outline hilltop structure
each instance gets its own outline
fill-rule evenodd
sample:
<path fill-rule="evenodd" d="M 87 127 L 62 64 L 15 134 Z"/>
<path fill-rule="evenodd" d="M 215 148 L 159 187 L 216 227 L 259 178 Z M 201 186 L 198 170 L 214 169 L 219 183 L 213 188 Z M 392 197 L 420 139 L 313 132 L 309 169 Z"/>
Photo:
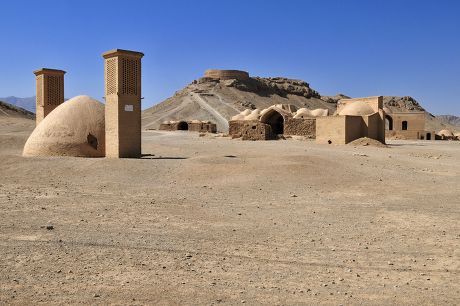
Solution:
<path fill-rule="evenodd" d="M 249 80 L 249 73 L 245 71 L 235 70 L 226 70 L 210 69 L 206 71 L 205 72 L 204 77 L 207 78 L 213 79 L 226 80 L 233 79 L 242 81 Z"/>
<path fill-rule="evenodd" d="M 36 126 L 50 113 L 57 107 L 64 102 L 64 77 L 65 71 L 61 70 L 46 68 L 42 68 L 33 72 L 36 77 Z"/>

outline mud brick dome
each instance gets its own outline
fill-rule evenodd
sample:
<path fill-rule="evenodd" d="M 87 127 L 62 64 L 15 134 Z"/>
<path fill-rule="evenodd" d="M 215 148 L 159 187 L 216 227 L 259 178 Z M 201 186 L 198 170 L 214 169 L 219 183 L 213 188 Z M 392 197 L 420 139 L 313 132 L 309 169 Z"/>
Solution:
<path fill-rule="evenodd" d="M 77 96 L 60 105 L 41 121 L 30 136 L 25 145 L 23 153 L 24 156 L 65 156 L 88 157 L 101 157 L 105 156 L 105 119 L 104 104 L 88 96 Z"/>
<path fill-rule="evenodd" d="M 362 101 L 356 101 L 356 102 L 348 104 L 349 105 L 344 106 L 342 110 L 339 111 L 339 115 L 344 116 L 344 115 L 355 116 L 360 116 L 369 115 L 375 113 L 375 112 L 371 106 L 367 103 Z"/>
<path fill-rule="evenodd" d="M 205 71 L 205 77 L 209 78 L 226 80 L 227 79 L 248 80 L 249 78 L 249 73 L 244 71 L 234 70 L 221 70 L 212 69 Z"/>

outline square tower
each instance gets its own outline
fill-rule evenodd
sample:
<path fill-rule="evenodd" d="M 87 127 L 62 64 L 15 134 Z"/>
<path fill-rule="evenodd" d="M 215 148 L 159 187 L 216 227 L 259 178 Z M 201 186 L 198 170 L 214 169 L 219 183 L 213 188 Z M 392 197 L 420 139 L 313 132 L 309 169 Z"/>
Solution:
<path fill-rule="evenodd" d="M 36 126 L 53 110 L 58 106 L 64 102 L 64 77 L 65 71 L 61 70 L 44 68 L 34 71 L 36 78 Z"/>
<path fill-rule="evenodd" d="M 105 108 L 106 152 L 106 157 L 117 158 L 129 157 L 133 158 L 137 158 L 141 156 L 141 59 L 144 54 L 140 52 L 116 49 L 103 53 L 105 70 L 105 99 L 106 103 Z"/>

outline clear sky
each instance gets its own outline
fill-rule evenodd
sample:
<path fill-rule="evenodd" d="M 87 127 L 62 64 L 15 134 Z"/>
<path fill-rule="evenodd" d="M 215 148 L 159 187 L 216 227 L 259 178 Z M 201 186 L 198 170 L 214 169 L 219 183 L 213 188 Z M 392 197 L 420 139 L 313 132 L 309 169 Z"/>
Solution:
<path fill-rule="evenodd" d="M 13 96 L 25 97 L 35 95 L 35 80 L 32 71 L 41 67 L 55 68 L 66 70 L 65 96 L 69 98 L 79 94 L 87 94 L 101 100 L 103 95 L 103 52 L 115 48 L 143 51 L 143 108 L 160 102 L 203 74 L 207 68 L 237 69 L 248 70 L 252 76 L 282 76 L 304 80 L 323 95 L 333 95 L 340 92 L 355 97 L 377 95 L 409 95 L 415 98 L 433 114 L 460 114 L 460 1 L 452 0 L 423 1 L 401 0 L 283 1 L 279 0 L 187 1 L 121 1 L 45 0 L 35 1 L 8 0 L 1 3 L 0 52 L 0 96 Z"/>

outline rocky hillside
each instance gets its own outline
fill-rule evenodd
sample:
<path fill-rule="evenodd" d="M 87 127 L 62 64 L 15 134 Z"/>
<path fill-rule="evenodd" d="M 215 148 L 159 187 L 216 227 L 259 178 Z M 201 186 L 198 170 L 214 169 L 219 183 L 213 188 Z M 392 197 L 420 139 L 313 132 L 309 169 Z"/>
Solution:
<path fill-rule="evenodd" d="M 400 97 L 398 96 L 384 96 L 384 105 L 393 111 L 402 112 L 424 111 L 426 110 L 413 98 L 409 96 Z"/>
<path fill-rule="evenodd" d="M 31 112 L 35 113 L 36 109 L 36 101 L 35 96 L 31 97 L 22 98 L 13 96 L 8 96 L 10 97 L 0 98 L 0 101 L 3 101 L 15 106 L 19 107 Z"/>
<path fill-rule="evenodd" d="M 439 115 L 435 117 L 438 118 L 442 123 L 454 126 L 460 127 L 460 117 L 451 115 Z"/>
<path fill-rule="evenodd" d="M 0 117 L 22 118 L 30 119 L 34 119 L 35 117 L 34 113 L 31 112 L 20 107 L 1 101 L 0 102 Z"/>
<path fill-rule="evenodd" d="M 205 77 L 194 81 L 170 98 L 144 111 L 142 117 L 142 124 L 145 129 L 157 129 L 162 122 L 172 120 L 209 120 L 216 123 L 219 131 L 226 132 L 228 128 L 228 119 L 246 109 L 263 109 L 275 104 L 291 104 L 312 109 L 321 108 L 329 109 L 330 113 L 334 113 L 338 100 L 351 97 L 343 94 L 338 94 L 334 96 L 322 96 L 306 82 L 301 80 L 295 80 L 281 77 L 267 78 L 255 77 L 244 80 L 231 79 L 223 80 Z M 396 112 L 426 111 L 414 98 L 409 96 L 384 96 L 384 106 Z M 438 131 L 442 129 L 459 130 L 460 128 L 455 126 L 459 119 L 454 116 L 446 116 L 436 117 L 427 112 L 426 130 Z"/>
<path fill-rule="evenodd" d="M 148 109 L 143 112 L 143 126 L 147 129 L 156 129 L 163 121 L 174 120 L 189 120 L 193 119 L 202 120 L 209 120 L 216 123 L 219 131 L 228 131 L 228 120 L 245 109 L 266 108 L 274 104 L 293 104 L 299 107 L 316 108 L 326 108 L 334 111 L 336 107 L 334 101 L 322 101 L 320 94 L 303 81 L 278 77 L 274 78 L 265 78 L 255 77 L 248 80 L 223 80 L 208 78 L 201 78 L 194 81 L 183 89 L 179 91 L 172 97 L 159 104 Z"/>

